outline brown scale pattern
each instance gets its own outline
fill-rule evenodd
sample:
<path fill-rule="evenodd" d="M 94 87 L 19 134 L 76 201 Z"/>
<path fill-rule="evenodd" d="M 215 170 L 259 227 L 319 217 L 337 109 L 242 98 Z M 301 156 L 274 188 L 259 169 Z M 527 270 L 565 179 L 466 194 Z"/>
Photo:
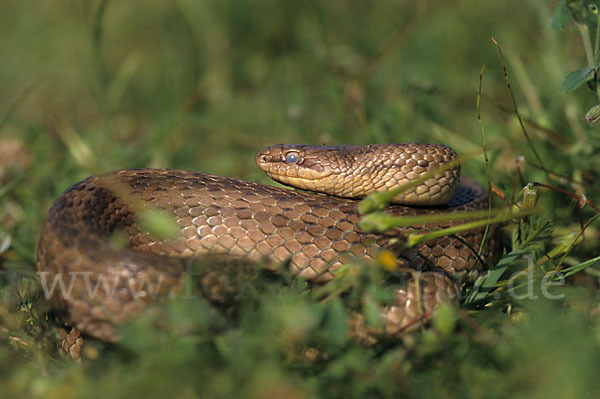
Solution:
<path fill-rule="evenodd" d="M 357 201 L 330 196 L 295 191 L 198 172 L 161 169 L 139 169 L 118 171 L 88 178 L 68 189 L 55 202 L 42 229 L 37 250 L 37 266 L 48 287 L 59 276 L 67 287 L 72 283 L 70 294 L 55 289 L 52 300 L 66 313 L 67 321 L 91 336 L 110 341 L 118 340 L 115 327 L 137 314 L 154 301 L 162 301 L 180 289 L 187 259 L 212 255 L 240 256 L 255 261 L 269 261 L 276 265 L 289 259 L 293 275 L 323 283 L 333 278 L 335 271 L 350 255 L 369 260 L 394 237 L 403 232 L 399 229 L 382 235 L 366 233 L 358 227 Z M 469 248 L 456 238 L 444 237 L 399 254 L 401 266 L 423 272 L 419 293 L 412 284 L 397 293 L 397 303 L 384 311 L 387 332 L 399 331 L 436 305 L 442 299 L 456 299 L 457 286 L 447 275 L 456 275 L 462 280 L 473 280 L 483 268 Z M 436 213 L 485 208 L 488 196 L 480 186 L 464 177 L 451 202 L 446 206 L 420 209 L 394 205 L 388 211 L 396 215 Z M 181 233 L 177 239 L 161 242 L 139 229 L 136 216 L 147 208 L 158 208 L 175 217 Z M 477 251 L 483 229 L 461 233 L 461 238 Z M 483 254 L 483 261 L 497 253 L 493 230 Z M 122 249 L 114 241 L 115 232 L 125 232 L 129 243 Z M 108 293 L 101 288 L 92 296 L 89 290 L 104 279 L 114 291 Z M 458 222 L 445 222 L 421 227 L 450 227 Z M 422 297 L 423 301 L 415 301 L 415 295 Z M 444 273 L 428 271 L 442 269 Z"/>

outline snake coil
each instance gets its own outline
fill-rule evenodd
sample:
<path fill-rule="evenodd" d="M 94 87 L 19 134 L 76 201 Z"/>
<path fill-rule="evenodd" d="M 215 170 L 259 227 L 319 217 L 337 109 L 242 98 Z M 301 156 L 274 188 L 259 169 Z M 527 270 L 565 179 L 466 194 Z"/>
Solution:
<path fill-rule="evenodd" d="M 212 255 L 223 255 L 279 263 L 289 260 L 292 274 L 317 282 L 326 282 L 334 277 L 336 268 L 352 257 L 370 260 L 395 237 L 414 229 L 451 227 L 461 221 L 440 222 L 395 229 L 382 235 L 364 232 L 358 226 L 357 199 L 377 190 L 386 190 L 414 179 L 455 157 L 454 151 L 445 146 L 409 143 L 350 147 L 273 146 L 259 152 L 256 157 L 257 164 L 270 176 L 284 183 L 313 191 L 324 190 L 328 195 L 291 190 L 199 172 L 164 169 L 121 170 L 87 178 L 66 190 L 51 207 L 39 238 L 36 264 L 44 287 L 53 287 L 52 300 L 65 314 L 66 321 L 86 334 L 108 341 L 118 341 L 117 326 L 129 320 L 155 300 L 167 297 L 180 289 L 187 259 Z M 456 236 L 433 240 L 397 254 L 401 269 L 421 272 L 418 278 L 396 292 L 394 303 L 382 311 L 385 333 L 392 334 L 403 330 L 443 301 L 456 299 L 459 293 L 457 282 L 473 281 L 498 254 L 493 225 L 478 262 L 477 254 L 483 235 L 483 228 L 466 231 Z M 482 187 L 453 169 L 438 174 L 397 200 L 411 205 L 392 204 L 387 211 L 393 215 L 435 214 L 487 208 L 488 196 Z M 157 239 L 140 227 L 139 215 L 148 209 L 158 209 L 173 217 L 180 232 L 175 239 Z M 115 234 L 126 237 L 126 246 L 115 245 Z"/>

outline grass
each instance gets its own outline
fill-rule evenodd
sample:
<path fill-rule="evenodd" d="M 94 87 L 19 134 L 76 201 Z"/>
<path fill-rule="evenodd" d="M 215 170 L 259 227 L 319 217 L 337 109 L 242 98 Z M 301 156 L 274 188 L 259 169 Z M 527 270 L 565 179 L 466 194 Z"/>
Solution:
<path fill-rule="evenodd" d="M 527 183 L 538 182 L 599 202 L 599 129 L 584 122 L 585 114 L 597 101 L 585 87 L 564 95 L 559 89 L 564 75 L 585 65 L 591 47 L 580 36 L 591 28 L 569 22 L 563 32 L 550 28 L 552 7 L 541 2 L 424 1 L 411 2 L 230 0 L 40 2 L 31 8 L 16 0 L 4 0 L 0 17 L 0 258 L 0 396 L 5 397 L 298 397 L 573 397 L 596 397 L 600 391 L 600 332 L 598 304 L 598 223 L 594 210 L 557 191 L 537 186 L 537 206 L 543 214 L 505 224 L 506 254 L 476 291 L 467 292 L 468 305 L 443 307 L 433 316 L 432 327 L 366 347 L 347 339 L 346 307 L 370 311 L 388 296 L 391 288 L 380 285 L 382 269 L 350 264 L 348 292 L 342 298 L 333 285 L 325 302 L 303 283 L 256 273 L 244 287 L 245 299 L 232 322 L 198 299 L 170 301 L 154 318 L 144 318 L 123 328 L 120 346 L 93 343 L 83 366 L 58 357 L 52 343 L 56 323 L 41 293 L 34 270 L 35 246 L 43 218 L 54 199 L 71 184 L 92 174 L 119 168 L 160 167 L 192 169 L 267 183 L 267 178 L 254 166 L 253 153 L 267 145 L 282 142 L 321 144 L 358 144 L 413 141 L 443 142 L 463 154 L 481 151 L 483 130 L 488 153 L 463 164 L 463 173 L 485 184 L 487 167 L 491 181 L 510 203 Z M 493 37 L 501 48 L 513 91 L 509 93 Z M 561 286 L 554 273 L 559 269 L 571 274 Z M 485 62 L 480 99 L 477 95 L 480 71 Z M 544 165 L 552 174 L 531 164 Z"/>

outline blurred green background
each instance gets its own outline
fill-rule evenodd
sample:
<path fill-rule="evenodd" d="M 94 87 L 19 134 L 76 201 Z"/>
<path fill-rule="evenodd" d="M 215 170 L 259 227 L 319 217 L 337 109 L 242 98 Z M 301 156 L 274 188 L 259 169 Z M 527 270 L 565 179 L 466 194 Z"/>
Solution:
<path fill-rule="evenodd" d="M 0 245 L 3 302 L 0 386 L 7 395 L 38 397 L 76 397 L 106 388 L 114 394 L 196 397 L 205 389 L 208 396 L 302 397 L 316 395 L 378 397 L 390 395 L 453 397 L 502 397 L 512 391 L 528 397 L 592 397 L 599 392 L 596 374 L 600 367 L 599 332 L 594 314 L 596 276 L 582 278 L 581 291 L 558 304 L 536 304 L 521 324 L 502 315 L 493 332 L 432 338 L 427 332 L 406 346 L 374 350 L 355 347 L 333 354 L 324 367 L 298 366 L 276 350 L 264 352 L 270 341 L 256 338 L 262 330 L 252 330 L 239 356 L 206 355 L 190 342 L 156 341 L 170 349 L 152 357 L 111 357 L 84 368 L 62 361 L 38 341 L 44 333 L 33 286 L 35 244 L 43 218 L 53 200 L 68 186 L 92 174 L 120 168 L 159 167 L 191 169 L 267 183 L 267 179 L 254 165 L 254 152 L 275 143 L 356 144 L 420 141 L 445 143 L 463 154 L 482 151 L 476 108 L 480 71 L 486 61 L 480 109 L 490 157 L 491 181 L 511 198 L 517 156 L 538 164 L 513 111 L 494 37 L 502 48 L 516 100 L 533 144 L 545 167 L 580 182 L 550 181 L 542 170 L 524 166 L 519 184 L 540 180 L 597 200 L 599 130 L 584 123 L 584 113 L 597 102 L 592 93 L 582 88 L 568 95 L 557 90 L 566 72 L 586 66 L 580 29 L 570 20 L 564 32 L 551 29 L 550 21 L 555 2 L 456 0 L 327 0 L 221 0 L 41 1 L 1 0 L 0 13 Z M 540 203 L 554 224 L 553 237 L 561 238 L 578 231 L 581 219 L 571 198 L 546 191 Z M 597 256 L 598 234 L 593 224 L 586 232 L 586 239 L 569 253 L 566 263 L 573 265 Z M 486 182 L 483 155 L 463 165 L 464 173 Z M 581 217 L 585 220 L 595 214 L 587 207 Z M 154 337 L 137 338 L 152 347 Z"/>

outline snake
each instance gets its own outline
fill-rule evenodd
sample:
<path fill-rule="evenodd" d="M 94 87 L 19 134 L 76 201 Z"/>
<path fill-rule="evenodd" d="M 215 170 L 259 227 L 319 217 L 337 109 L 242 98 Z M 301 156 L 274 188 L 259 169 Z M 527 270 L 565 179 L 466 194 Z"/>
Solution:
<path fill-rule="evenodd" d="M 111 342 L 119 341 L 119 326 L 133 319 L 151 304 L 171 297 L 180 292 L 189 260 L 214 257 L 243 258 L 251 262 L 275 265 L 287 264 L 292 276 L 322 285 L 332 280 L 341 266 L 354 260 L 373 263 L 382 249 L 395 250 L 396 270 L 409 275 L 408 283 L 395 291 L 393 302 L 381 310 L 386 334 L 399 333 L 446 300 L 457 301 L 462 283 L 473 282 L 498 256 L 498 241 L 495 227 L 468 229 L 457 234 L 429 240 L 413 247 L 396 250 L 399 239 L 412 231 L 438 229 L 459 225 L 461 220 L 425 222 L 380 233 L 367 232 L 360 227 L 359 200 L 374 192 L 388 191 L 425 176 L 424 182 L 395 196 L 385 212 L 395 216 L 433 215 L 484 209 L 488 207 L 488 193 L 480 184 L 460 174 L 460 167 L 436 169 L 457 159 L 456 151 L 442 144 L 404 143 L 359 146 L 317 146 L 284 144 L 267 147 L 256 154 L 256 164 L 272 179 L 297 189 L 268 185 L 195 171 L 168 169 L 132 169 L 115 171 L 88 177 L 69 188 L 53 203 L 42 226 L 36 252 L 36 267 L 46 294 L 67 323 L 88 336 Z M 171 217 L 176 227 L 175 237 L 160 237 L 143 227 L 142 215 L 151 209 Z M 202 278 L 201 290 L 208 296 L 219 297 L 213 286 L 220 277 L 210 274 Z M 349 323 L 357 326 L 364 322 L 358 315 Z"/>

